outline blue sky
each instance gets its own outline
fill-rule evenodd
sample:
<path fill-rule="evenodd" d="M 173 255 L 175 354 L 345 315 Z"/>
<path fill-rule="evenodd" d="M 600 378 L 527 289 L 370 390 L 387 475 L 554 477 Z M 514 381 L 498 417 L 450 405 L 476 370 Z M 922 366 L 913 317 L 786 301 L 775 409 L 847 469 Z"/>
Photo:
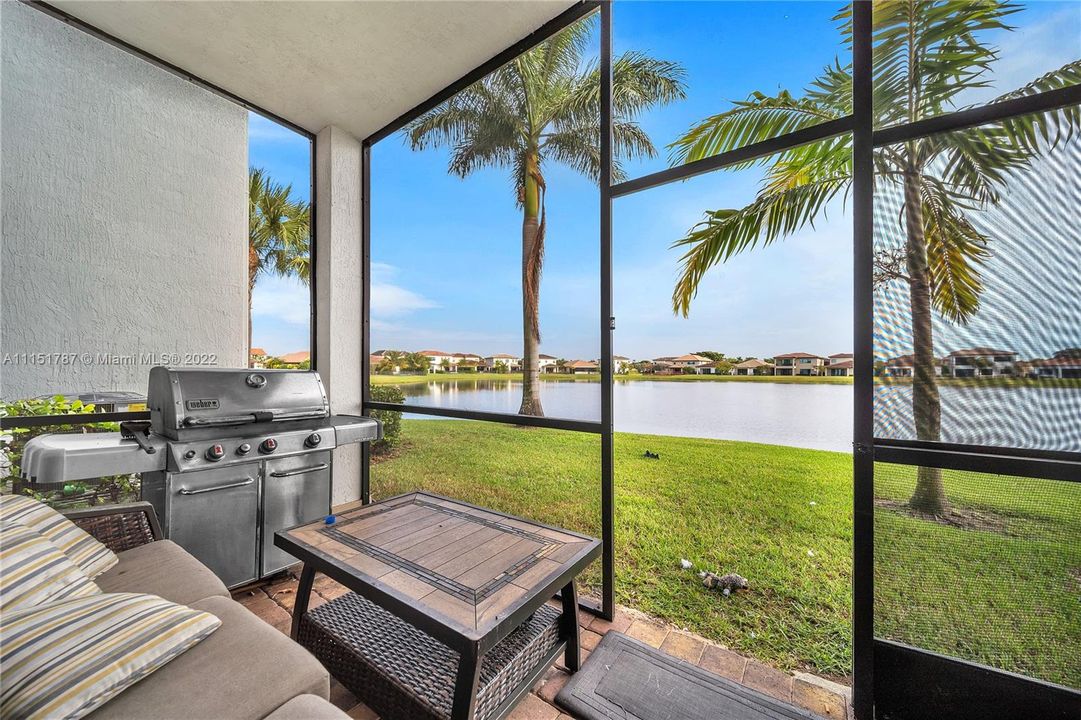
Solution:
<path fill-rule="evenodd" d="M 711 208 L 740 206 L 753 198 L 762 172 L 753 169 L 713 174 L 620 199 L 614 206 L 614 282 L 617 353 L 637 358 L 713 349 L 736 355 L 766 356 L 798 350 L 826 354 L 851 350 L 851 218 L 841 203 L 834 203 L 821 222 L 779 244 L 734 259 L 706 277 L 688 320 L 672 316 L 669 297 L 678 270 L 677 254 L 668 247 Z M 372 154 L 372 347 L 489 353 L 520 351 L 520 212 L 515 206 L 510 179 L 504 171 L 482 170 L 463 181 L 446 173 L 447 150 L 411 151 L 397 135 L 376 144 Z M 798 93 L 828 62 L 848 60 L 832 19 L 839 2 L 618 2 L 615 9 L 614 41 L 616 54 L 632 49 L 681 63 L 687 71 L 688 99 L 653 111 L 639 119 L 658 147 L 659 157 L 627 166 L 631 177 L 667 167 L 666 145 L 693 123 L 758 90 L 771 94 L 783 88 Z M 541 299 L 542 352 L 570 359 L 599 356 L 597 189 L 588 180 L 557 164 L 545 167 L 548 190 L 547 252 Z M 1019 31 L 989 39 L 1002 49 L 994 88 L 973 94 L 969 101 L 983 101 L 1081 55 L 1081 7 L 1077 3 L 1032 3 L 1011 19 Z M 275 354 L 308 347 L 306 291 L 293 281 L 266 277 L 256 288 L 254 343 Z M 250 160 L 306 197 L 309 185 L 309 142 L 255 115 L 250 126 Z"/>

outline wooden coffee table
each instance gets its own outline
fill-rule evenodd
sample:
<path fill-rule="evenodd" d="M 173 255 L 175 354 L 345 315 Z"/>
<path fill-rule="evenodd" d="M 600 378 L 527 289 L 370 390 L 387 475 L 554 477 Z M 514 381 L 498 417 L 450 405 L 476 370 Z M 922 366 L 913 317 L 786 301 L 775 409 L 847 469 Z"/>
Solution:
<path fill-rule="evenodd" d="M 601 552 L 596 539 L 423 492 L 399 496 L 338 515 L 334 524 L 311 523 L 276 533 L 274 544 L 304 562 L 294 609 L 292 636 L 316 655 L 341 682 L 385 718 L 493 719 L 505 716 L 562 652 L 570 672 L 579 667 L 579 633 L 575 579 Z M 318 570 L 353 592 L 308 611 L 311 588 Z M 561 612 L 546 603 L 559 592 Z"/>

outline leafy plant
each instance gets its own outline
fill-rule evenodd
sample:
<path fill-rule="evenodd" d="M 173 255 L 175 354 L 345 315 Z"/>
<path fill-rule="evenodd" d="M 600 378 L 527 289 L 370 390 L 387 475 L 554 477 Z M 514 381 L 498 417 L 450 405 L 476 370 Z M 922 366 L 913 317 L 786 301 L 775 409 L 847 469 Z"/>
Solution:
<path fill-rule="evenodd" d="M 50 482 L 45 478 L 37 478 L 33 484 L 21 477 L 21 462 L 26 443 L 33 438 L 48 433 L 61 433 L 114 432 L 120 430 L 117 423 L 97 423 L 86 423 L 76 426 L 68 424 L 56 424 L 11 428 L 0 434 L 0 471 L 3 475 L 4 489 L 16 494 L 32 496 L 48 504 L 67 506 L 85 504 L 94 505 L 105 499 L 112 503 L 138 498 L 141 481 L 134 475 L 108 476 L 96 479 L 71 482 Z M 20 400 L 0 405 L 0 416 L 11 417 L 34 416 L 76 415 L 94 412 L 94 405 L 56 395 L 52 397 Z"/>
<path fill-rule="evenodd" d="M 373 410 L 370 415 L 381 422 L 383 426 L 383 436 L 380 440 L 373 442 L 371 448 L 374 454 L 385 454 L 401 442 L 401 423 L 402 413 L 398 411 L 380 410 Z M 371 399 L 375 401 L 400 404 L 405 402 L 405 396 L 401 388 L 391 385 L 373 385 L 369 386 Z"/>
<path fill-rule="evenodd" d="M 263 168 L 249 168 L 249 237 L 248 260 L 248 301 L 249 311 L 248 348 L 252 346 L 251 327 L 251 312 L 253 292 L 257 279 L 264 274 L 298 277 L 305 285 L 310 283 L 311 268 L 310 261 L 310 204 L 293 198 L 291 185 L 284 186 L 273 181 Z"/>

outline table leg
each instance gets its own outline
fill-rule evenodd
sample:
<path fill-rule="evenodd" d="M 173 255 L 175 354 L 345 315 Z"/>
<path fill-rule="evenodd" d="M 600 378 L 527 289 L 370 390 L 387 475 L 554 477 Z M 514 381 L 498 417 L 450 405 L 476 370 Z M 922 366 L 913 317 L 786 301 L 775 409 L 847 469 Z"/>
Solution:
<path fill-rule="evenodd" d="M 578 596 L 575 584 L 573 580 L 561 590 L 562 616 L 560 621 L 562 626 L 562 633 L 566 639 L 566 646 L 564 663 L 568 671 L 572 673 L 576 672 L 580 666 L 580 630 L 578 618 Z"/>
<path fill-rule="evenodd" d="M 483 658 L 478 652 L 478 648 L 474 645 L 471 650 L 461 653 L 455 685 L 451 720 L 470 720 L 474 717 L 480 674 L 481 665 Z"/>
<path fill-rule="evenodd" d="M 297 640 L 299 631 L 300 621 L 302 617 L 307 610 L 315 573 L 314 567 L 308 563 L 304 563 L 297 589 L 294 604 L 292 618 L 290 637 L 295 641 Z"/>

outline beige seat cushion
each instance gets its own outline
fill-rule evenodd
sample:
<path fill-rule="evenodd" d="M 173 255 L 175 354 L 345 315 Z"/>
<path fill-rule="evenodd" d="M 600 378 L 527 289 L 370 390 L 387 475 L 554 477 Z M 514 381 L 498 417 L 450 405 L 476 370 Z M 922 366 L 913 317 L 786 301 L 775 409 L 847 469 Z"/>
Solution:
<path fill-rule="evenodd" d="M 350 716 L 326 700 L 313 695 L 301 695 L 289 701 L 269 715 L 265 720 L 348 720 Z"/>
<path fill-rule="evenodd" d="M 222 581 L 206 567 L 178 545 L 167 539 L 150 543 L 119 553 L 119 562 L 95 580 L 103 592 L 133 592 L 157 595 L 174 603 L 188 605 L 205 598 L 219 596 L 229 598 L 229 593 Z"/>
<path fill-rule="evenodd" d="M 193 609 L 209 612 L 222 620 L 222 626 L 204 641 L 87 716 L 88 720 L 146 719 L 163 720 L 261 720 L 299 694 L 314 694 L 326 700 L 329 696 L 329 674 L 314 657 L 279 631 L 260 620 L 238 603 L 227 598 L 212 597 L 190 604 Z"/>

